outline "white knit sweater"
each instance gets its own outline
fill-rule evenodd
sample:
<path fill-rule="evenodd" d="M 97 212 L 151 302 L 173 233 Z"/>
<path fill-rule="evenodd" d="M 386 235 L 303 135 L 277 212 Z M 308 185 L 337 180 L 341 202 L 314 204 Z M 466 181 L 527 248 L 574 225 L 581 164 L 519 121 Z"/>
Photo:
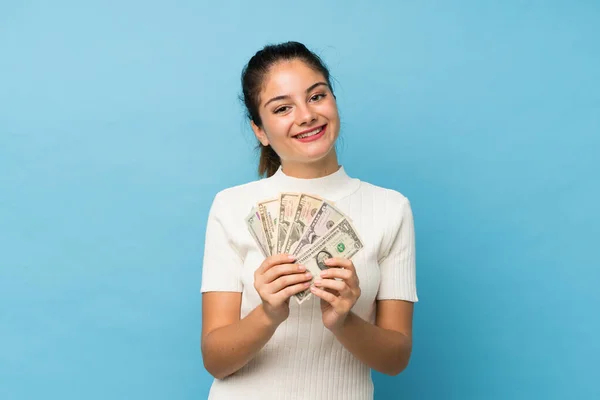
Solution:
<path fill-rule="evenodd" d="M 260 304 L 260 299 L 253 285 L 255 269 L 259 267 L 264 258 L 246 227 L 245 218 L 255 202 L 276 196 L 279 192 L 303 192 L 315 194 L 333 202 L 344 213 L 350 217 L 364 244 L 364 248 L 353 257 L 361 287 L 361 295 L 353 309 L 354 314 L 374 323 L 376 300 L 397 299 L 416 302 L 415 249 L 413 217 L 409 201 L 400 193 L 350 178 L 342 166 L 335 173 L 318 179 L 300 179 L 285 175 L 280 168 L 272 177 L 223 190 L 217 194 L 210 210 L 207 225 L 201 292 L 228 291 L 242 292 L 241 319 Z M 361 362 L 342 346 L 332 333 L 323 326 L 318 298 L 312 296 L 299 306 L 292 298 L 289 318 L 280 325 L 265 347 L 245 366 L 234 374 L 222 380 L 215 379 L 211 388 L 209 399 L 216 400 L 244 399 L 311 400 L 361 400 L 372 399 L 374 390 L 369 367 Z"/>

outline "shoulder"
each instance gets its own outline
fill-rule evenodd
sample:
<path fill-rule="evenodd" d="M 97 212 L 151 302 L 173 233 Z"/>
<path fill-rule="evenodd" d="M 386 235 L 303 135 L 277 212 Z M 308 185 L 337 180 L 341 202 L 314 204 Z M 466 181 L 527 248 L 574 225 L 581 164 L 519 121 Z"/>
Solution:
<path fill-rule="evenodd" d="M 244 219 L 251 211 L 252 206 L 261 199 L 261 196 L 264 192 L 264 180 L 257 180 L 222 189 L 215 194 L 210 207 L 209 216 L 217 219 L 223 224 L 228 225 Z"/>
<path fill-rule="evenodd" d="M 388 206 L 404 208 L 405 207 L 410 207 L 410 200 L 400 191 L 385 187 L 375 185 L 369 182 L 361 181 L 361 185 L 359 191 L 361 195 L 370 197 L 375 206 L 380 206 L 384 207 Z"/>
<path fill-rule="evenodd" d="M 405 239 L 414 237 L 414 220 L 410 201 L 405 194 L 395 189 L 379 186 L 366 182 L 361 182 L 361 203 L 364 204 L 368 202 L 364 199 L 370 199 L 371 205 L 372 225 L 376 231 L 380 233 L 380 239 L 377 257 L 379 261 L 383 260 L 392 250 L 397 243 L 402 243 L 407 244 L 412 241 Z"/>
<path fill-rule="evenodd" d="M 362 180 L 359 192 L 361 208 L 361 213 L 371 215 L 373 224 L 393 236 L 397 232 L 404 227 L 409 227 L 413 225 L 414 219 L 410 200 L 405 194 L 397 190 L 391 188 L 379 186 Z"/>
<path fill-rule="evenodd" d="M 230 187 L 218 191 L 215 196 L 213 202 L 217 205 L 227 205 L 232 206 L 243 203 L 247 203 L 247 200 L 252 199 L 260 194 L 263 188 L 264 180 L 256 180 L 253 181 Z"/>

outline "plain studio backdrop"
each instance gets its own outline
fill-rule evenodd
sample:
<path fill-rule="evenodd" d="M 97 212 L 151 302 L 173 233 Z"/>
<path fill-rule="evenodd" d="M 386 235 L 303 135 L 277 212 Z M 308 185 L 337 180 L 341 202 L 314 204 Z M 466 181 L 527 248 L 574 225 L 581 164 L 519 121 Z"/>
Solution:
<path fill-rule="evenodd" d="M 199 344 L 201 321 L 200 281 L 206 216 L 214 194 L 221 189 L 256 179 L 255 142 L 239 101 L 241 68 L 266 43 L 298 39 L 322 56 L 332 71 L 342 119 L 340 159 L 352 176 L 402 192 L 411 200 L 416 222 L 418 303 L 415 307 L 413 356 L 409 368 L 396 378 L 374 373 L 377 399 L 599 399 L 600 317 L 599 207 L 600 93 L 600 4 L 596 1 L 210 1 L 4 1 L 0 4 L 0 399 L 5 400 L 48 399 L 202 399 L 207 395 L 212 378 L 203 368 Z"/>

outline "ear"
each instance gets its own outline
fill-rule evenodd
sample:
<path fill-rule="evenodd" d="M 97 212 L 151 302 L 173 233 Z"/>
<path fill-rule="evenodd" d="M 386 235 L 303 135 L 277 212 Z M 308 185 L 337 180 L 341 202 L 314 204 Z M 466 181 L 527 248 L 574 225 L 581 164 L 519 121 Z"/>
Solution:
<path fill-rule="evenodd" d="M 255 121 L 251 121 L 250 123 L 253 131 L 255 135 L 259 141 L 263 146 L 267 146 L 269 145 L 269 141 L 267 136 L 264 130 L 260 127 L 253 122 Z"/>

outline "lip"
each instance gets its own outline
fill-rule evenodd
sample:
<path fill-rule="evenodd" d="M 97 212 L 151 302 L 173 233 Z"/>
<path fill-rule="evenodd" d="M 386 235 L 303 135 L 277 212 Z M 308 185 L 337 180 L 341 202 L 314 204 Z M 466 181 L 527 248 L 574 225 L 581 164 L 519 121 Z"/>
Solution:
<path fill-rule="evenodd" d="M 301 142 L 311 142 L 316 140 L 322 137 L 326 131 L 327 125 L 328 124 L 325 124 L 319 127 L 315 127 L 301 132 L 295 135 L 294 136 L 294 140 L 295 139 Z M 316 130 L 314 129 L 319 129 L 320 128 L 321 130 L 318 134 L 308 137 L 300 139 L 296 136 L 309 132 Z"/>

